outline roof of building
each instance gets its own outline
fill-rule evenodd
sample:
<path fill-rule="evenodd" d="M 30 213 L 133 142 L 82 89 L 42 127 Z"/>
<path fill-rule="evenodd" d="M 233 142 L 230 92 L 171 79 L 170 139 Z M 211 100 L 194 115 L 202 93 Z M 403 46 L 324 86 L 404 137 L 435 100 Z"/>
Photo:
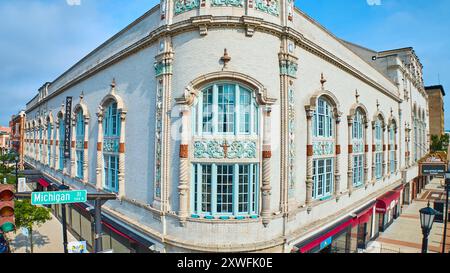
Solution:
<path fill-rule="evenodd" d="M 447 95 L 445 93 L 445 91 L 442 85 L 435 85 L 433 86 L 429 86 L 425 87 L 425 89 L 426 91 L 431 90 L 436 90 L 440 89 L 440 92 L 441 90 L 443 96 Z"/>

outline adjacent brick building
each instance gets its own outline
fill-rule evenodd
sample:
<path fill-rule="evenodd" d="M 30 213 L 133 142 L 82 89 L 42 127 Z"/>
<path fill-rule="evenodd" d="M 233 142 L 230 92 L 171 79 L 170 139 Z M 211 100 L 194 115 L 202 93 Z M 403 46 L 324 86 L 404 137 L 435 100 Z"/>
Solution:
<path fill-rule="evenodd" d="M 23 169 L 24 144 L 24 134 L 25 122 L 26 116 L 24 111 L 22 111 L 16 115 L 12 115 L 9 125 L 11 129 L 10 131 L 10 135 L 11 149 L 15 151 L 19 156 L 19 169 Z"/>
<path fill-rule="evenodd" d="M 444 107 L 444 101 L 445 91 L 442 85 L 438 85 L 434 86 L 429 86 L 424 88 L 428 94 L 429 113 L 430 135 L 436 135 L 440 136 L 445 134 L 445 127 L 444 120 L 445 122 Z"/>

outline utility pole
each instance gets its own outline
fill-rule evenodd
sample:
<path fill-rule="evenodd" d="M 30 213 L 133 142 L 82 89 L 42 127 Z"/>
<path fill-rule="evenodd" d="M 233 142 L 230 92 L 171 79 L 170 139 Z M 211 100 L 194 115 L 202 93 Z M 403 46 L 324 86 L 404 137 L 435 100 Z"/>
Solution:
<path fill-rule="evenodd" d="M 102 230 L 101 215 L 101 211 L 102 203 L 103 203 L 101 199 L 96 199 L 95 202 L 95 253 L 98 253 L 102 251 L 103 250 L 102 241 Z"/>

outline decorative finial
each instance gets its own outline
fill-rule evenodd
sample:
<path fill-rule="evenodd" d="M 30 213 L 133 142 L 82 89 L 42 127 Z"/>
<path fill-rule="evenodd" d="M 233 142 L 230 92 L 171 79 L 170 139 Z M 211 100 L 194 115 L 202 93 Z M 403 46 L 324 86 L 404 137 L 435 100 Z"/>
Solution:
<path fill-rule="evenodd" d="M 394 113 L 392 106 L 390 110 L 391 116 L 393 116 L 393 111 Z"/>
<path fill-rule="evenodd" d="M 321 73 L 321 78 L 320 82 L 322 87 L 322 89 L 324 89 L 324 85 L 327 81 L 324 77 L 323 73 Z"/>
<path fill-rule="evenodd" d="M 222 61 L 224 65 L 222 70 L 226 68 L 227 67 L 227 63 L 231 61 L 231 57 L 228 55 L 226 47 L 224 50 L 224 54 L 221 58 L 220 60 Z"/>
<path fill-rule="evenodd" d="M 82 91 L 79 97 L 80 99 L 80 101 L 82 101 L 84 97 L 84 91 Z"/>
<path fill-rule="evenodd" d="M 359 95 L 357 88 L 355 92 L 356 102 L 359 103 L 359 101 L 360 93 Z"/>
<path fill-rule="evenodd" d="M 376 102 L 377 110 L 379 110 L 380 106 L 379 100 L 377 98 Z"/>
<path fill-rule="evenodd" d="M 110 83 L 111 88 L 110 93 L 114 93 L 115 92 L 116 82 L 114 77 L 111 84 Z"/>

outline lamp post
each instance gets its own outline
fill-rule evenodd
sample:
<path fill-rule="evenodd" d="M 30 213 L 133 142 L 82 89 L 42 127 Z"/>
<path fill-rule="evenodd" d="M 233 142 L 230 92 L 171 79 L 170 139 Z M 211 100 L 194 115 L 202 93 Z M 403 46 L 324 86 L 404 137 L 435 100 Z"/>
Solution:
<path fill-rule="evenodd" d="M 423 234 L 422 253 L 427 253 L 428 245 L 428 237 L 433 225 L 435 216 L 437 213 L 434 209 L 430 207 L 430 203 L 428 201 L 428 205 L 427 208 L 424 208 L 420 210 L 420 216 L 421 226 Z"/>

